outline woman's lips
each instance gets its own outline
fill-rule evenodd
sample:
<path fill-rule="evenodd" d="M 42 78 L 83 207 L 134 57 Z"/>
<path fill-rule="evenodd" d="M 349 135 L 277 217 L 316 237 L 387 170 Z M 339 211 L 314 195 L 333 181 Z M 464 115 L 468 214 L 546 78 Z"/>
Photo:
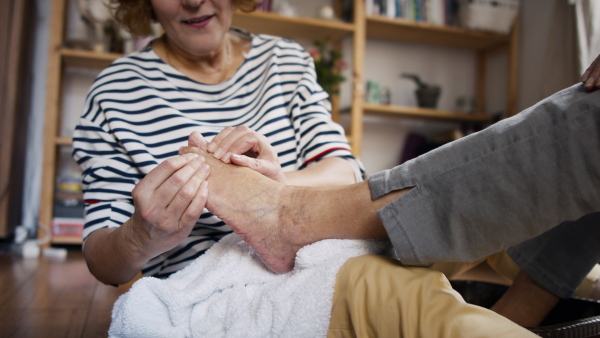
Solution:
<path fill-rule="evenodd" d="M 181 21 L 185 24 L 195 28 L 203 28 L 207 26 L 211 21 L 214 16 L 215 15 L 210 15 L 212 16 L 203 16 L 198 18 L 194 18 Z"/>

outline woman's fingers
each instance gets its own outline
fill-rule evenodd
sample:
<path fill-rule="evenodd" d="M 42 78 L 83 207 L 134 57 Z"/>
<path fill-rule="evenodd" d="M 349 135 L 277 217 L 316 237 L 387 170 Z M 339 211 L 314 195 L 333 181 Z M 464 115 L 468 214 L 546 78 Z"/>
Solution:
<path fill-rule="evenodd" d="M 204 157 L 199 156 L 177 171 L 172 174 L 155 192 L 157 198 L 167 202 L 167 205 L 171 203 L 176 198 L 181 198 L 181 196 L 177 196 L 181 189 L 186 186 L 193 177 L 197 170 L 204 166 L 206 166 Z M 186 190 L 184 193 L 195 195 L 195 191 L 191 193 Z"/>
<path fill-rule="evenodd" d="M 249 157 L 244 155 L 232 154 L 231 157 L 231 162 L 236 165 L 246 167 L 254 170 L 264 175 L 265 174 L 260 171 L 265 169 L 263 169 L 263 165 L 261 163 L 258 159 Z"/>
<path fill-rule="evenodd" d="M 199 167 L 200 168 L 204 163 L 204 158 L 195 154 L 180 156 L 180 158 L 193 158 L 179 168 L 180 160 L 176 161 L 167 160 L 150 172 L 134 189 L 132 193 L 136 210 L 145 222 L 155 225 L 161 223 L 162 220 L 169 216 L 165 214 L 165 210 L 182 186 L 186 184 Z M 158 181 L 158 177 L 162 179 L 158 186 L 154 188 L 155 182 L 153 181 Z M 164 178 L 164 172 L 171 172 L 170 176 Z M 149 183 L 145 180 L 149 177 L 155 179 Z M 154 173 L 153 177 L 149 176 Z M 180 219 L 178 215 L 176 219 Z"/>
<path fill-rule="evenodd" d="M 164 161 L 146 175 L 144 179 L 135 187 L 139 190 L 143 190 L 144 193 L 152 193 L 156 190 L 170 177 L 177 171 L 181 169 L 191 161 L 199 158 L 199 155 L 195 153 L 189 153 L 181 156 L 177 156 Z"/>
<path fill-rule="evenodd" d="M 152 172 L 148 174 L 132 192 L 135 206 L 134 219 L 135 230 L 143 240 L 151 252 L 163 252 L 174 247 L 187 237 L 200 216 L 208 197 L 208 193 L 206 180 L 210 170 L 203 157 L 193 153 L 189 153 L 164 162 L 153 170 L 162 169 L 153 174 L 154 179 L 159 177 L 164 178 L 165 174 L 160 171 L 171 172 L 171 175 L 165 178 L 155 190 L 142 189 L 144 181 Z M 192 158 L 181 166 L 179 166 L 182 158 Z M 187 147 L 191 149 L 199 149 L 194 147 Z"/>
<path fill-rule="evenodd" d="M 200 132 L 196 131 L 195 131 L 190 134 L 190 135 L 188 139 L 188 145 L 191 146 L 197 147 L 202 149 L 205 150 L 207 149 L 208 143 L 204 138 Z"/>
<path fill-rule="evenodd" d="M 222 160 L 228 164 L 231 154 L 245 155 L 254 158 L 277 162 L 278 158 L 274 148 L 269 143 L 265 136 L 257 133 L 248 133 L 235 141 L 229 148 L 229 152 L 223 156 Z"/>
<path fill-rule="evenodd" d="M 203 163 L 193 174 L 185 184 L 180 188 L 167 207 L 167 214 L 174 215 L 180 222 L 181 226 L 186 227 L 195 224 L 203 210 L 207 195 L 207 191 L 202 190 L 207 188 L 206 184 L 209 173 L 209 166 Z"/>
<path fill-rule="evenodd" d="M 225 154 L 225 149 L 227 149 L 229 143 L 231 143 L 230 134 L 235 133 L 234 135 L 240 134 L 239 127 L 234 128 L 232 127 L 226 127 L 213 138 L 207 147 L 207 151 L 213 154 L 216 158 L 220 159 L 220 157 Z"/>
<path fill-rule="evenodd" d="M 270 161 L 253 158 L 243 155 L 231 154 L 231 162 L 236 165 L 246 167 L 251 169 L 265 176 L 281 183 L 287 184 L 287 180 L 284 173 L 281 168 L 278 162 L 277 163 Z"/>
<path fill-rule="evenodd" d="M 200 149 L 198 147 L 190 146 L 184 146 L 179 149 L 179 153 L 180 155 L 189 154 L 199 154 Z"/>
<path fill-rule="evenodd" d="M 273 161 L 277 159 L 277 155 L 265 136 L 245 126 L 240 126 L 233 128 L 226 128 L 214 138 L 208 146 L 208 151 L 213 153 L 214 157 L 226 163 L 230 163 L 230 157 L 232 154 L 245 155 L 251 157 Z"/>
<path fill-rule="evenodd" d="M 198 220 L 204 209 L 208 199 L 208 181 L 202 180 L 199 188 L 195 196 L 190 203 L 182 216 L 181 221 L 183 224 L 187 224 L 193 226 Z"/>
<path fill-rule="evenodd" d="M 221 160 L 226 163 L 230 163 L 229 157 L 233 154 L 245 154 L 253 157 L 257 157 L 260 155 L 261 149 L 269 145 L 265 137 L 249 128 L 245 126 L 239 126 L 232 129 L 226 129 L 212 140 L 208 147 L 209 153 L 212 149 L 214 157 Z M 247 154 L 249 150 L 253 150 L 253 154 Z"/>

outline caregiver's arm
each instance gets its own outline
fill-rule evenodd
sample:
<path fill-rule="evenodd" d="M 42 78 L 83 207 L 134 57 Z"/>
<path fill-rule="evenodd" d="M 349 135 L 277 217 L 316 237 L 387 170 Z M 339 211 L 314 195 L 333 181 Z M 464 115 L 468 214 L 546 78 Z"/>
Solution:
<path fill-rule="evenodd" d="M 190 145 L 206 149 L 219 159 L 226 163 L 232 163 L 252 169 L 268 177 L 285 184 L 301 186 L 338 186 L 356 183 L 354 169 L 348 161 L 338 157 L 324 158 L 301 170 L 289 172 L 283 172 L 275 150 L 264 136 L 245 126 L 239 126 L 235 128 L 228 127 L 215 136 L 207 146 L 200 133 L 194 132 L 190 137 Z"/>
<path fill-rule="evenodd" d="M 154 257 L 173 248 L 188 236 L 202 212 L 208 197 L 207 179 L 209 171 L 204 159 L 196 154 L 187 154 L 169 159 L 161 163 L 140 181 L 132 191 L 135 210 L 129 220 L 117 228 L 105 228 L 94 231 L 85 241 L 83 250 L 90 272 L 100 281 L 107 284 L 122 284 L 131 281 L 147 262 Z"/>
<path fill-rule="evenodd" d="M 301 170 L 286 173 L 286 176 L 290 185 L 304 186 L 339 186 L 352 184 L 356 183 L 356 180 L 353 168 L 348 161 L 338 157 L 329 157 L 321 160 Z"/>

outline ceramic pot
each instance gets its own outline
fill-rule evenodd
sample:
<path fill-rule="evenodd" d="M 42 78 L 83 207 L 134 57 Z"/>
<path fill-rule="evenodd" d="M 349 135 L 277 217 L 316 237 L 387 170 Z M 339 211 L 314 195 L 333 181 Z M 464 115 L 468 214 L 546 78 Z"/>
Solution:
<path fill-rule="evenodd" d="M 425 87 L 420 87 L 416 90 L 417 102 L 419 107 L 426 108 L 436 108 L 441 91 L 441 88 L 438 86 L 429 86 Z"/>

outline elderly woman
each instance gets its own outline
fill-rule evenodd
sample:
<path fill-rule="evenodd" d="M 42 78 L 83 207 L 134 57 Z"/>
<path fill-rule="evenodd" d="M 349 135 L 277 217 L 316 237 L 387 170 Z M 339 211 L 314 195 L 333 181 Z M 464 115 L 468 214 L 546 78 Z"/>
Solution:
<path fill-rule="evenodd" d="M 291 41 L 269 36 L 254 35 L 230 28 L 235 9 L 248 11 L 254 8 L 255 0 L 169 0 L 113 0 L 117 20 L 135 35 L 147 35 L 152 20 L 158 21 L 164 29 L 164 35 L 150 43 L 144 50 L 119 59 L 101 73 L 89 91 L 83 114 L 74 134 L 74 157 L 83 168 L 86 208 L 86 219 L 83 250 L 91 272 L 103 283 L 118 284 L 130 281 L 141 270 L 145 276 L 165 277 L 183 268 L 231 231 L 225 223 L 204 209 L 207 193 L 206 177 L 209 171 L 202 158 L 191 155 L 177 156 L 178 149 L 186 144 L 191 131 L 198 131 L 211 142 L 208 147 L 217 159 L 241 165 L 247 165 L 266 176 L 281 182 L 296 185 L 346 185 L 362 179 L 361 164 L 352 156 L 342 128 L 331 120 L 328 96 L 317 83 L 312 59 L 302 47 Z M 249 154 L 252 158 L 232 155 Z"/>

